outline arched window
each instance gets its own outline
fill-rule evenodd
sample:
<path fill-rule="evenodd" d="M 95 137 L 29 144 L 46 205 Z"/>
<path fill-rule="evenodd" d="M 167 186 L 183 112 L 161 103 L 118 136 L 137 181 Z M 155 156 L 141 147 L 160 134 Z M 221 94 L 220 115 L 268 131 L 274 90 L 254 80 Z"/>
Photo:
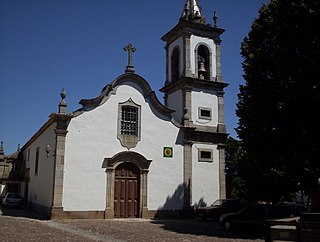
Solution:
<path fill-rule="evenodd" d="M 202 45 L 201 44 L 198 48 L 198 54 L 197 58 L 198 64 L 198 77 L 199 79 L 203 79 L 210 80 L 210 60 L 209 58 L 210 54 L 209 50 L 206 46 Z"/>
<path fill-rule="evenodd" d="M 178 48 L 176 47 L 173 51 L 171 57 L 171 81 L 175 81 L 179 79 L 180 73 L 179 66 L 180 68 L 180 59 L 179 61 L 180 52 Z"/>

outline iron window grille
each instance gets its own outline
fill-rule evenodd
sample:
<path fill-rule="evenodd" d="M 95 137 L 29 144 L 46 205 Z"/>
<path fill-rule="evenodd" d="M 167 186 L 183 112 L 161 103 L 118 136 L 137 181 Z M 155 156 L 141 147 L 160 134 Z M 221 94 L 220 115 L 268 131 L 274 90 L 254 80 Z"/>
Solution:
<path fill-rule="evenodd" d="M 121 109 L 121 134 L 124 135 L 131 135 L 138 136 L 138 115 L 138 108 L 131 106 L 122 106 Z"/>

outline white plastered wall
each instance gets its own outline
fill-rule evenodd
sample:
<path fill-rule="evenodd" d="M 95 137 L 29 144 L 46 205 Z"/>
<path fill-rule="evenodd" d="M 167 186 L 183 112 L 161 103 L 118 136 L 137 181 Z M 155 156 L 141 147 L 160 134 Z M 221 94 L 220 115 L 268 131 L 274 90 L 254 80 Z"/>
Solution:
<path fill-rule="evenodd" d="M 102 167 L 104 159 L 112 157 L 116 154 L 123 151 L 128 151 L 128 149 L 121 146 L 120 142 L 117 138 L 118 104 L 127 101 L 130 97 L 136 104 L 141 105 L 141 139 L 135 148 L 129 150 L 143 155 L 147 159 L 152 160 L 149 170 L 148 177 L 148 209 L 168 208 L 168 203 L 167 198 L 171 201 L 170 206 L 177 208 L 182 207 L 182 201 L 171 202 L 175 199 L 176 191 L 183 182 L 182 173 L 182 157 L 183 151 L 182 146 L 176 144 L 178 135 L 179 129 L 170 122 L 169 118 L 162 115 L 151 109 L 142 94 L 141 90 L 131 82 L 127 82 L 116 88 L 116 94 L 111 96 L 104 104 L 90 111 L 84 113 L 72 119 L 68 127 L 68 132 L 66 142 L 65 169 L 63 196 L 63 206 L 65 211 L 105 210 L 106 206 L 106 169 Z M 163 158 L 163 147 L 173 147 L 174 153 L 174 158 Z"/>
<path fill-rule="evenodd" d="M 220 185 L 219 178 L 219 152 L 216 145 L 210 145 L 200 144 L 194 143 L 192 149 L 192 203 L 195 207 L 200 203 L 204 203 L 208 205 L 212 204 L 215 200 L 219 199 L 219 189 Z M 213 162 L 199 162 L 199 154 L 198 156 L 199 149 L 212 150 Z"/>
<path fill-rule="evenodd" d="M 54 156 L 46 157 L 45 146 L 50 145 L 52 149 L 51 153 L 52 155 L 55 145 L 55 131 L 56 123 L 53 123 L 36 139 L 24 150 L 24 157 L 26 157 L 26 168 L 30 168 L 30 179 L 28 191 L 28 201 L 45 207 L 50 207 L 52 204 L 53 178 L 54 170 Z M 39 153 L 38 172 L 36 175 L 35 173 L 36 151 L 39 147 Z"/>
<path fill-rule="evenodd" d="M 183 122 L 182 121 L 183 115 L 183 101 L 182 92 L 181 90 L 177 90 L 177 91 L 168 95 L 167 100 L 167 106 L 171 109 L 175 110 L 175 111 L 172 115 L 175 120 L 179 123 Z"/>
<path fill-rule="evenodd" d="M 192 106 L 192 119 L 195 125 L 214 126 L 216 127 L 218 123 L 218 99 L 216 95 L 215 96 L 213 92 L 210 93 L 194 89 L 191 94 Z M 211 120 L 205 119 L 200 119 L 199 116 L 199 108 L 207 108 L 211 109 Z"/>

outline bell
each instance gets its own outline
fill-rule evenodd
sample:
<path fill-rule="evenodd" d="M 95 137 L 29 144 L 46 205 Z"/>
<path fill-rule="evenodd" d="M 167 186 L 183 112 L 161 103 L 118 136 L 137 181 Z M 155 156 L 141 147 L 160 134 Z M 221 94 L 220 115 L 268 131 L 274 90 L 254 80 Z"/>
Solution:
<path fill-rule="evenodd" d="M 200 62 L 199 65 L 199 72 L 206 72 L 205 66 L 204 62 Z"/>

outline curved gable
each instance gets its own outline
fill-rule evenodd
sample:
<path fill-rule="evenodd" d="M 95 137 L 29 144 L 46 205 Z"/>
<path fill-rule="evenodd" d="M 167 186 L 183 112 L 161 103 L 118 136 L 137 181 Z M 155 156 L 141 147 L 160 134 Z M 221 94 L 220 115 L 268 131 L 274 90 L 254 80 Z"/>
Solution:
<path fill-rule="evenodd" d="M 116 88 L 126 83 L 130 82 L 134 84 L 140 88 L 143 95 L 145 99 L 149 100 L 150 105 L 156 110 L 160 113 L 169 117 L 170 117 L 174 110 L 168 108 L 161 103 L 158 99 L 155 93 L 147 82 L 144 78 L 136 74 L 132 73 L 126 73 L 121 75 L 115 79 L 112 83 L 105 86 L 97 97 L 90 99 L 83 99 L 79 102 L 83 107 L 75 112 L 82 112 L 93 109 L 101 105 L 107 101 L 111 94 L 113 94 Z"/>

